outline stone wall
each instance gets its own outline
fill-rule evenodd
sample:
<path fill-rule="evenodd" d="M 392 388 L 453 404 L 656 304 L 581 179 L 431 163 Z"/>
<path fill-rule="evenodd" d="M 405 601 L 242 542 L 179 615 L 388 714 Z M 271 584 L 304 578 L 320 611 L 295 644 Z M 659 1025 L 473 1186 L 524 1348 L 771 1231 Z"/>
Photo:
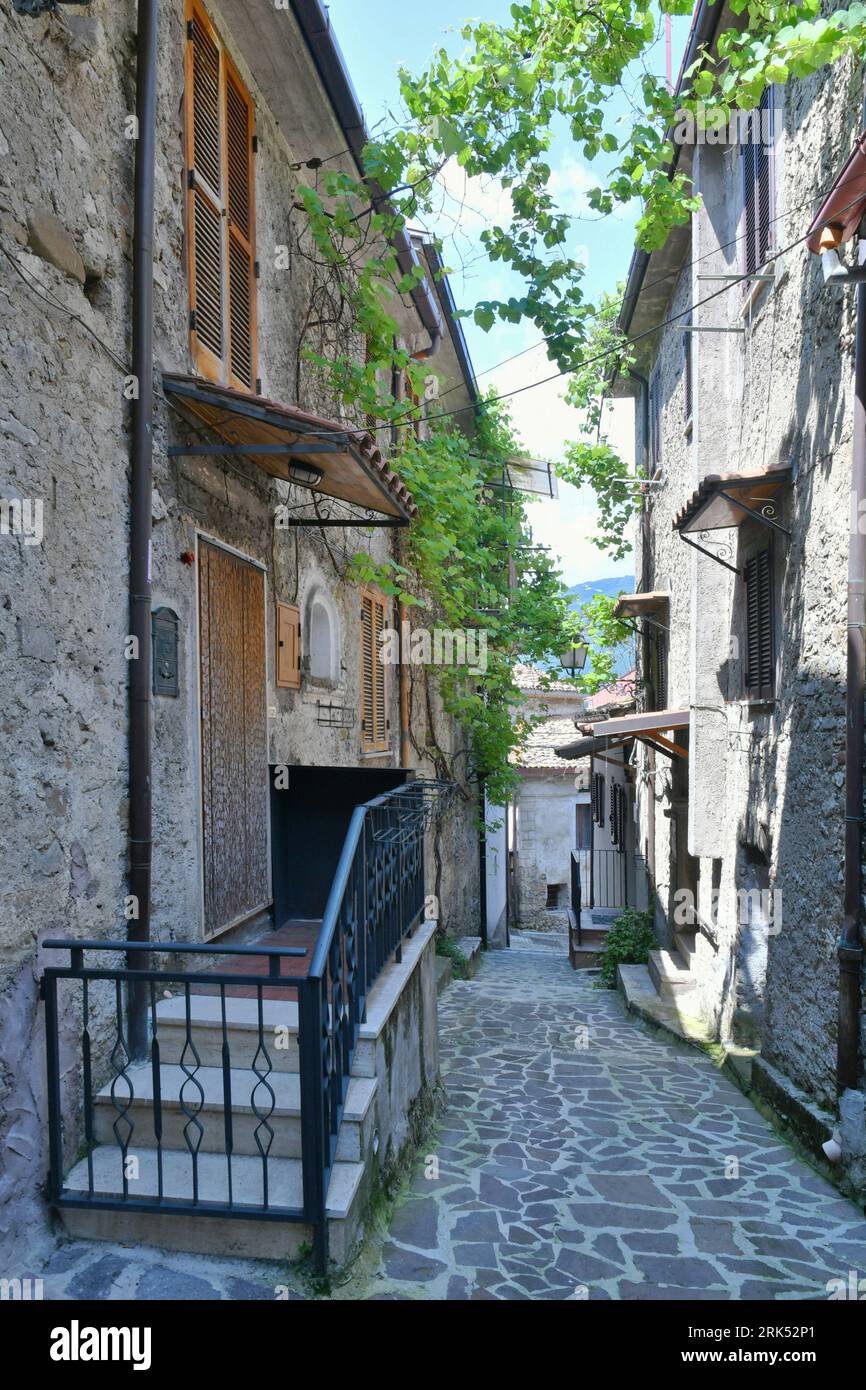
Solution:
<path fill-rule="evenodd" d="M 696 323 L 739 331 L 693 335 L 695 401 L 692 433 L 684 433 L 681 326 L 668 327 L 639 369 L 660 372 L 663 389 L 663 483 L 651 493 L 647 546 L 638 534 L 638 564 L 647 559 L 647 589 L 670 589 L 669 708 L 691 708 L 688 850 L 697 860 L 699 909 L 703 920 L 694 963 L 703 1011 L 721 1038 L 732 1037 L 740 1026 L 761 1032 L 765 1056 L 817 1102 L 833 1104 L 838 980 L 835 946 L 841 924 L 847 553 L 851 448 L 854 293 L 824 288 L 818 261 L 800 244 L 779 256 L 774 285 L 734 286 L 695 311 Z M 781 518 L 792 538 L 777 537 L 777 698 L 770 705 L 750 706 L 743 700 L 743 585 L 726 568 L 684 546 L 671 523 L 706 474 L 763 468 L 790 463 L 794 481 L 783 500 Z M 861 128 L 862 71 L 845 62 L 833 74 L 791 83 L 780 96 L 777 131 L 775 230 L 777 251 L 801 239 Z M 668 304 L 671 315 L 721 288 L 707 276 L 741 272 L 740 227 L 741 191 L 738 149 L 701 147 L 695 162 L 705 208 L 693 218 L 691 249 Z M 672 784 L 668 760 L 658 757 L 651 777 L 644 754 L 645 786 L 640 795 L 642 836 L 647 833 L 649 787 L 654 785 L 656 880 L 663 930 L 669 929 L 676 873 L 670 843 Z M 759 950 L 753 929 L 738 910 L 737 890 L 764 882 L 781 892 L 781 912 Z M 734 549 L 719 554 L 736 566 L 764 533 L 752 522 L 735 532 L 710 534 L 709 550 L 730 539 Z"/>
<path fill-rule="evenodd" d="M 0 1179 L 0 1236 L 11 1238 L 25 1220 L 44 1166 L 41 1021 L 36 1005 L 37 942 L 48 935 L 125 936 L 127 796 L 126 703 L 127 677 L 129 407 L 122 392 L 130 355 L 133 142 L 125 138 L 125 119 L 134 109 L 135 4 L 94 0 L 89 12 L 28 20 L 0 11 L 0 496 L 43 500 L 44 541 L 34 546 L 15 536 L 0 536 L 0 702 L 7 755 L 0 768 L 0 831 L 7 855 L 0 937 L 3 961 L 0 1041 L 5 1099 L 1 1141 L 7 1155 Z M 358 709 L 360 640 L 357 590 L 343 579 L 349 554 L 364 549 L 382 561 L 393 543 L 387 531 L 276 531 L 271 518 L 288 490 L 242 459 L 168 458 L 166 449 L 194 437 L 158 392 L 154 460 L 153 602 L 174 609 L 180 620 L 180 697 L 154 700 L 154 797 L 153 936 L 163 939 L 199 940 L 202 929 L 195 568 L 179 558 L 206 535 L 234 548 L 266 570 L 269 759 L 312 766 L 399 765 L 397 670 L 387 673 L 391 751 L 376 759 L 362 756 L 359 731 L 322 728 L 315 715 L 323 690 L 304 679 L 298 692 L 274 686 L 274 599 L 298 603 L 304 614 L 315 589 L 328 595 L 341 635 L 339 679 L 324 697 Z M 256 167 L 259 371 L 264 395 L 340 419 L 340 403 L 328 398 L 301 357 L 301 329 L 317 294 L 315 274 L 300 255 L 278 271 L 276 248 L 292 240 L 294 163 L 346 147 L 300 38 L 292 143 L 216 8 L 210 9 L 253 96 L 259 145 Z M 185 32 L 182 0 L 160 5 L 154 283 L 155 372 L 190 372 L 182 136 Z M 472 799 L 456 801 L 430 857 L 443 919 L 458 935 L 478 930 L 478 840 Z M 430 705 L 440 745 L 461 759 L 463 742 L 433 691 Z M 396 307 L 403 341 L 414 352 L 428 340 L 409 301 Z M 425 700 L 413 700 L 414 732 L 422 746 L 430 723 Z M 64 1016 L 64 1048 L 70 1049 L 80 1022 L 77 1012 Z M 110 1022 L 97 1011 L 93 1029 L 101 1037 Z"/>

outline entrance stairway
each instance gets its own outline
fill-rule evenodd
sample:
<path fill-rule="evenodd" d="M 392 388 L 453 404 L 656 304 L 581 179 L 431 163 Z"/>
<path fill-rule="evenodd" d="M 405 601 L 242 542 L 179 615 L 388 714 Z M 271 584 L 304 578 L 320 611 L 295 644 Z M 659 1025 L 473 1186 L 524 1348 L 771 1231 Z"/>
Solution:
<path fill-rule="evenodd" d="M 693 970 L 699 932 L 697 925 L 678 928 L 674 934 L 672 949 L 659 948 L 650 952 L 647 965 L 620 965 L 618 973 L 619 987 L 630 1010 L 651 1022 L 658 1023 L 686 1041 L 712 1042 L 712 1036 L 702 1015 L 696 980 Z"/>
<path fill-rule="evenodd" d="M 230 1216 L 201 1220 L 198 1215 L 162 1215 L 134 1210 L 135 1197 L 154 1198 L 161 1190 L 166 1201 L 189 1198 L 195 1169 L 199 1203 L 262 1205 L 267 1167 L 267 1200 L 273 1207 L 303 1207 L 301 1114 L 297 1002 L 264 998 L 261 1007 L 267 1061 L 261 1051 L 257 1000 L 227 997 L 225 1041 L 219 996 L 189 994 L 189 1027 L 184 993 L 157 1003 L 155 1032 L 159 1045 L 159 1067 L 149 1061 L 127 1066 L 128 1086 L 118 1077 L 94 1094 L 92 1152 L 73 1167 L 66 1180 L 67 1191 L 89 1192 L 91 1163 L 96 1196 L 122 1198 L 125 1160 L 130 1210 L 63 1208 L 63 1220 L 72 1234 L 205 1253 L 294 1259 L 312 1241 L 312 1229 L 303 1222 L 273 1222 Z M 376 1038 L 362 1035 L 352 1065 L 326 1200 L 332 1258 L 343 1263 L 355 1244 L 363 1205 L 366 1173 L 376 1141 Z M 223 1070 L 225 1049 L 231 1066 Z M 159 1088 L 159 1115 L 154 1101 Z"/>
<path fill-rule="evenodd" d="M 575 913 L 571 909 L 567 909 L 569 922 L 569 960 L 574 970 L 582 969 L 597 968 L 600 962 L 600 952 L 604 944 L 607 933 L 621 909 L 591 909 L 583 908 L 581 912 L 580 928 L 578 932 Z"/>

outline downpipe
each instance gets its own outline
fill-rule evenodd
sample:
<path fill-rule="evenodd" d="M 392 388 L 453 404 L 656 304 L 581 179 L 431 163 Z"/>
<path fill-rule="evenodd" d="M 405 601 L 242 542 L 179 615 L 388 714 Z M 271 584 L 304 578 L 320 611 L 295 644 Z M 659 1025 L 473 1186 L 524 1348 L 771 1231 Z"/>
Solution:
<path fill-rule="evenodd" d="M 133 371 L 138 386 L 132 404 L 129 602 L 131 634 L 135 640 L 135 657 L 129 663 L 128 708 L 129 722 L 129 887 L 134 915 L 130 919 L 126 937 L 130 943 L 150 941 L 152 839 L 151 684 L 153 381 L 153 246 L 157 60 L 158 0 L 138 0 L 137 15 L 136 113 L 137 125 L 134 189 L 132 329 Z M 147 1055 L 147 986 L 143 983 L 130 983 L 128 997 L 128 1044 L 133 1058 Z M 126 963 L 131 970 L 147 968 L 146 953 L 129 950 Z"/>
<path fill-rule="evenodd" d="M 860 524 L 866 501 L 866 286 L 861 277 L 866 268 L 866 229 L 861 225 L 858 259 L 855 367 L 855 386 L 851 524 L 849 538 L 846 706 L 844 910 L 842 932 L 838 946 L 839 980 L 837 1055 L 837 1081 L 839 1092 L 857 1088 L 860 1078 L 860 1016 L 862 949 L 861 863 L 863 815 L 864 695 L 866 688 L 866 593 L 866 539 Z"/>

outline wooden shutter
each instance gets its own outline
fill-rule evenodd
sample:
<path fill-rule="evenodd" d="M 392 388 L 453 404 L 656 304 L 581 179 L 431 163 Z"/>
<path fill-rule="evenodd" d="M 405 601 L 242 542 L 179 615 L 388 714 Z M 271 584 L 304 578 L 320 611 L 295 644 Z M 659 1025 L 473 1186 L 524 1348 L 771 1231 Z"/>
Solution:
<path fill-rule="evenodd" d="M 773 589 L 773 558 L 771 549 L 767 549 L 747 559 L 745 567 L 746 606 L 746 657 L 745 686 L 747 697 L 756 700 L 768 700 L 774 697 L 775 656 L 774 652 Z"/>
<path fill-rule="evenodd" d="M 755 274 L 766 262 L 773 246 L 774 108 L 772 88 L 766 88 L 758 108 L 749 121 L 746 142 L 741 146 L 744 190 L 744 228 L 745 244 L 744 265 L 746 274 Z M 753 286 L 746 284 L 745 291 L 750 292 Z"/>
<path fill-rule="evenodd" d="M 253 150 L 253 111 L 250 97 L 205 11 L 193 0 L 188 0 L 187 90 L 188 220 L 191 349 L 195 367 L 208 379 L 253 391 L 256 377 L 255 212 Z"/>
<path fill-rule="evenodd" d="M 382 660 L 380 637 L 385 628 L 385 602 L 381 595 L 369 590 L 361 590 L 361 681 L 361 742 L 363 751 L 386 751 L 388 744 L 388 723 L 386 713 L 385 669 Z"/>
<path fill-rule="evenodd" d="M 282 688 L 299 689 L 301 684 L 300 671 L 300 615 L 298 607 L 284 603 L 277 603 L 276 614 L 276 686 Z"/>
<path fill-rule="evenodd" d="M 693 332 L 683 332 L 683 364 L 684 386 L 684 417 L 687 425 L 691 420 L 693 412 Z M 692 323 L 692 318 L 690 314 L 686 321 L 689 327 Z"/>

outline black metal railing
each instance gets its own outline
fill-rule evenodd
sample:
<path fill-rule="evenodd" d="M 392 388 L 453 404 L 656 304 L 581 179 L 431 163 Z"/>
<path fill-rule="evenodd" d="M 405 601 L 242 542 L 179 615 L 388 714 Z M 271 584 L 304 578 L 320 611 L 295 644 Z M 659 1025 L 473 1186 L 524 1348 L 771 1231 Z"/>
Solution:
<path fill-rule="evenodd" d="M 324 1271 L 328 1260 L 326 1200 L 353 1057 L 371 986 L 392 955 L 400 962 L 402 944 L 424 915 L 424 834 L 436 802 L 448 785 L 421 780 L 404 784 L 354 809 L 306 976 L 284 974 L 283 961 L 308 955 L 304 948 L 165 942 L 47 940 L 45 949 L 69 952 L 69 965 L 46 967 L 41 986 L 45 1007 L 49 1141 L 48 1197 L 54 1206 L 308 1223 L 313 1228 L 315 1264 Z M 302 1188 L 297 1201 L 285 1201 L 286 1182 L 272 1182 L 274 1159 L 283 1157 L 272 1120 L 277 1106 L 276 1032 L 287 1022 L 292 991 L 296 991 Z M 159 965 L 158 957 L 174 954 L 199 962 L 202 957 L 267 959 L 267 973 L 220 973 Z M 148 994 L 150 1031 L 145 1057 L 132 1056 L 128 992 Z M 247 1011 L 243 1042 L 233 1055 L 231 1002 L 243 995 Z M 73 1120 L 64 1136 L 63 1083 L 79 1077 L 81 1104 L 66 1107 Z M 206 1026 L 192 1007 L 197 987 L 206 987 L 214 1000 Z M 86 1170 L 73 1188 L 63 1174 L 79 1137 L 78 1152 Z M 135 963 L 154 960 L 140 969 L 116 963 L 117 954 L 133 952 Z M 94 953 L 114 955 L 115 963 L 104 967 L 85 961 Z M 171 1014 L 165 997 L 168 985 L 178 990 Z M 61 992 L 78 985 L 78 1007 Z M 247 1161 L 242 1184 L 235 1180 L 241 1155 Z M 95 1068 L 105 1080 L 96 1094 Z M 250 1158 L 258 1175 L 251 1182 Z"/>
<path fill-rule="evenodd" d="M 568 942 L 570 963 L 574 966 L 575 962 L 575 948 L 582 946 L 581 912 L 582 902 L 581 860 L 589 852 L 572 849 L 570 857 L 570 890 L 571 906 L 569 912 L 569 937 Z"/>
<path fill-rule="evenodd" d="M 613 849 L 592 849 L 590 908 L 613 908 L 627 906 L 627 888 L 626 855 L 619 848 Z"/>

